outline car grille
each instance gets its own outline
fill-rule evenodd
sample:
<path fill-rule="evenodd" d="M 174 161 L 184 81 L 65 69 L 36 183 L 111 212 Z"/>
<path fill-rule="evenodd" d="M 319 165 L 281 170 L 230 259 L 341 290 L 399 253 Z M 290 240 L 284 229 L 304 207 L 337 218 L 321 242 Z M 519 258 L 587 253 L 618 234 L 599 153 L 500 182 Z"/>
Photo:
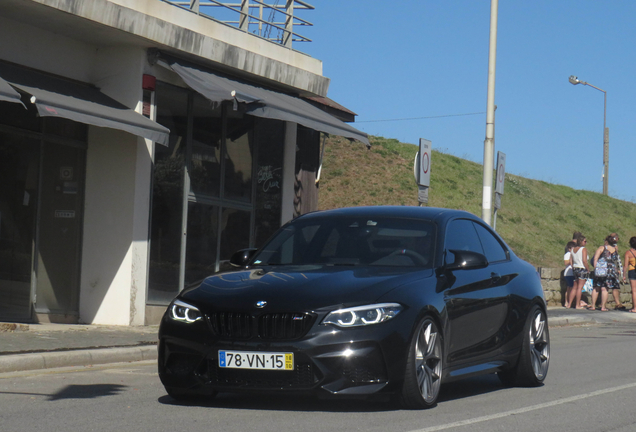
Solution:
<path fill-rule="evenodd" d="M 244 313 L 224 312 L 217 312 L 208 315 L 207 318 L 213 332 L 217 336 L 222 339 L 230 339 L 235 340 L 250 339 L 256 337 L 267 340 L 294 340 L 302 337 L 307 333 L 315 319 L 315 315 L 304 313 L 272 313 L 260 315 L 256 315 Z"/>
<path fill-rule="evenodd" d="M 221 312 L 217 313 L 214 313 L 208 316 L 208 320 L 215 335 L 227 339 L 248 339 L 253 337 L 253 326 L 254 318 L 249 314 L 225 312 Z"/>
<path fill-rule="evenodd" d="M 297 339 L 303 336 L 307 332 L 313 321 L 313 317 L 308 314 L 280 313 L 262 315 L 259 319 L 259 327 L 258 325 L 259 337 L 266 339 L 275 339 L 280 340 Z"/>
<path fill-rule="evenodd" d="M 281 389 L 310 389 L 319 381 L 319 377 L 314 373 L 314 369 L 311 363 L 300 363 L 296 365 L 294 371 L 270 371 L 239 369 L 229 369 L 217 367 L 218 359 L 208 361 L 208 369 L 210 384 L 220 386 L 231 388 L 252 388 L 276 390 Z"/>

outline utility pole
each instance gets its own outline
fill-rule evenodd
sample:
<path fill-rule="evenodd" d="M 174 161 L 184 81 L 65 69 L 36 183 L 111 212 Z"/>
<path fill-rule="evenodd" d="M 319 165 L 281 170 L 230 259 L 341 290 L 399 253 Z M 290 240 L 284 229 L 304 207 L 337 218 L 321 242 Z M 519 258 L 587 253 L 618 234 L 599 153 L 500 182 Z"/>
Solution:
<path fill-rule="evenodd" d="M 493 165 L 494 154 L 495 104 L 495 86 L 496 64 L 497 29 L 498 9 L 498 0 L 491 0 L 490 40 L 489 51 L 488 85 L 487 102 L 487 113 L 486 136 L 484 143 L 483 177 L 482 218 L 487 224 L 491 225 L 492 203 Z"/>

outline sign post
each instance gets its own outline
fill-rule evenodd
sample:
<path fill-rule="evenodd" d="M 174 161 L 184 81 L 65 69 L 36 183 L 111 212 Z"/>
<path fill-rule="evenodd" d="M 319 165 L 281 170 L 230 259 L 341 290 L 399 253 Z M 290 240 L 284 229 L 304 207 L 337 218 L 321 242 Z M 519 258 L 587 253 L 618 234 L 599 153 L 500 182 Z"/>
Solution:
<path fill-rule="evenodd" d="M 501 198 L 504 193 L 505 169 L 506 155 L 499 151 L 497 154 L 496 182 L 495 193 L 495 206 L 494 214 L 493 229 L 496 230 L 496 218 L 498 209 L 501 208 Z"/>
<path fill-rule="evenodd" d="M 420 206 L 428 203 L 428 196 L 430 184 L 430 170 L 431 166 L 432 144 L 430 140 L 420 138 L 419 145 L 419 150 L 415 157 L 414 166 L 414 174 L 416 182 L 418 185 L 418 202 Z"/>

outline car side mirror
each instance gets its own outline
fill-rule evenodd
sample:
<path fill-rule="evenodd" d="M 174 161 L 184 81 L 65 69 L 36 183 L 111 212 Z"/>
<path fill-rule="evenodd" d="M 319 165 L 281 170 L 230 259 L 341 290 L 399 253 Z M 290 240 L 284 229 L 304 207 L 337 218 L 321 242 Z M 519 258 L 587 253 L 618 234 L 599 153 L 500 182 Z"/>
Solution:
<path fill-rule="evenodd" d="M 444 266 L 444 270 L 450 271 L 455 270 L 463 270 L 485 268 L 489 265 L 487 258 L 482 254 L 475 252 L 463 250 L 448 250 L 454 255 L 455 259 L 453 263 L 449 263 Z"/>
<path fill-rule="evenodd" d="M 242 249 L 236 252 L 231 256 L 230 260 L 230 264 L 234 267 L 245 267 L 249 262 L 254 255 L 257 250 L 256 248 L 245 248 L 247 249 Z"/>

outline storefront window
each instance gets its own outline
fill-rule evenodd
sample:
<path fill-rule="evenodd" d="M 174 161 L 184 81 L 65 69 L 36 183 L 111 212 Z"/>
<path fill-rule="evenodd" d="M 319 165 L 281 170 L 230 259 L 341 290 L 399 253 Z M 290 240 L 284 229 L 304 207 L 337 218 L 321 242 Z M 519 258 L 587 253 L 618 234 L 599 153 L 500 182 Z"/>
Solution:
<path fill-rule="evenodd" d="M 39 118 L 32 104 L 22 105 L 0 101 L 0 321 L 32 321 L 34 312 L 59 314 L 71 319 L 78 311 L 80 265 L 81 261 L 80 251 L 83 220 L 87 125 L 66 119 L 50 117 Z"/>
<path fill-rule="evenodd" d="M 205 195 L 219 197 L 220 187 L 222 124 L 222 110 L 220 104 L 214 109 L 208 100 L 195 93 L 193 108 L 192 155 L 192 162 L 190 171 L 191 189 L 195 195 Z"/>
<path fill-rule="evenodd" d="M 284 122 L 260 119 L 245 114 L 229 105 L 214 104 L 192 91 L 158 83 L 156 92 L 157 122 L 171 129 L 170 147 L 155 145 L 155 151 L 151 227 L 151 251 L 148 296 L 149 304 L 168 304 L 181 288 L 193 284 L 216 272 L 229 269 L 228 261 L 235 251 L 255 245 L 259 246 L 280 226 Z M 187 196 L 183 196 L 186 178 L 190 186 Z M 183 222 L 183 214 L 187 214 L 187 221 Z"/>
<path fill-rule="evenodd" d="M 256 221 L 255 228 L 255 247 L 261 247 L 267 240 L 280 226 L 282 194 L 282 173 L 283 147 L 285 128 L 284 122 L 272 120 L 259 120 L 256 127 L 256 137 L 259 147 L 257 170 L 257 176 L 255 184 L 256 190 L 255 216 Z"/>
<path fill-rule="evenodd" d="M 30 318 L 31 292 L 31 278 L 38 198 L 39 146 L 37 141 L 0 132 L 0 214 L 0 300 L 0 320 L 24 320 Z"/>
<path fill-rule="evenodd" d="M 245 116 L 242 118 L 229 118 L 227 122 L 226 152 L 225 171 L 225 198 L 246 202 L 251 202 L 252 186 L 253 138 L 254 122 L 252 116 Z"/>
<path fill-rule="evenodd" d="M 161 303 L 169 301 L 179 292 L 179 277 L 182 231 L 183 185 L 186 147 L 187 141 L 188 93 L 173 86 L 157 84 L 157 122 L 169 128 L 171 132 L 169 146 L 155 145 L 151 229 L 151 240 L 148 301 Z"/>
<path fill-rule="evenodd" d="M 185 286 L 192 284 L 214 273 L 217 259 L 217 251 L 219 220 L 219 207 L 212 205 L 191 202 L 187 205 L 189 206 L 188 215 L 186 257 Z"/>
<path fill-rule="evenodd" d="M 233 253 L 241 249 L 249 247 L 250 231 L 250 212 L 236 209 L 225 208 L 222 212 L 221 227 L 220 259 L 225 261 L 230 259 Z"/>

